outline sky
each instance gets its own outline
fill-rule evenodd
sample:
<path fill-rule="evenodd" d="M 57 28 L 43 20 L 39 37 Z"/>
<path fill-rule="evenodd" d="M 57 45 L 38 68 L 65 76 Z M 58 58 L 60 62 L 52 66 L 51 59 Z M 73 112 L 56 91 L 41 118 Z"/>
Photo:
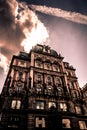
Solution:
<path fill-rule="evenodd" d="M 87 80 L 87 75 L 86 77 L 87 71 L 86 67 L 87 65 L 87 14 L 87 1 L 85 0 L 16 0 L 0 0 L 0 92 L 1 90 L 5 80 L 10 63 L 11 60 L 13 55 L 17 55 L 19 51 L 20 51 L 24 50 L 28 52 L 27 48 L 33 48 L 31 47 L 38 43 L 42 44 L 43 43 L 48 45 L 59 53 L 61 53 L 64 58 L 64 61 L 68 62 L 76 68 L 76 73 L 80 87 L 81 87 L 86 84 Z M 31 38 L 34 37 L 36 38 Z"/>

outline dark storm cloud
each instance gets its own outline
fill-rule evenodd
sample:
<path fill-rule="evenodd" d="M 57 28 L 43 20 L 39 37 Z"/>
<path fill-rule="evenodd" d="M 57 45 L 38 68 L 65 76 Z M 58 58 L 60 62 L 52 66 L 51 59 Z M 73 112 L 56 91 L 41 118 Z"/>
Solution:
<path fill-rule="evenodd" d="M 9 53 L 6 52 L 10 52 L 12 54 L 17 51 L 18 51 L 19 48 L 21 48 L 20 44 L 21 42 L 25 37 L 22 31 L 22 29 L 19 24 L 20 23 L 15 23 L 15 15 L 14 17 L 13 12 L 11 6 L 9 4 L 8 0 L 1 0 L 0 3 L 0 46 L 2 53 L 4 53 L 5 56 L 8 56 Z M 12 2 L 14 1 L 10 1 L 10 3 Z M 4 50 L 3 52 L 3 48 L 5 48 Z M 8 58 L 11 56 L 10 54 Z"/>
<path fill-rule="evenodd" d="M 26 3 L 22 2 L 23 3 L 16 1 L 18 0 L 1 0 L 0 3 L 0 45 L 1 55 L 2 53 L 1 57 L 4 56 L 8 59 L 10 60 L 12 55 L 15 54 L 21 50 L 25 49 L 25 44 L 24 40 L 27 39 L 28 39 L 27 43 L 28 45 L 31 44 L 32 46 L 31 40 L 30 43 L 28 37 L 30 36 L 29 33 L 31 33 L 32 29 L 36 29 L 38 30 L 39 28 L 39 23 L 44 30 L 45 30 L 45 28 L 43 24 L 44 23 L 41 23 L 36 14 L 31 10 L 29 8 Z M 42 31 L 45 33 L 47 31 Z M 38 36 L 38 31 L 37 33 Z"/>

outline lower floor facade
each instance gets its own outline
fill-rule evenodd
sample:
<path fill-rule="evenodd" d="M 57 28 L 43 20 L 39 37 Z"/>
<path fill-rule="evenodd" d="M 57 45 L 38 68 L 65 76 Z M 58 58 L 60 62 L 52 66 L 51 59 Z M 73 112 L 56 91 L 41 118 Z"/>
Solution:
<path fill-rule="evenodd" d="M 52 110 L 48 112 L 46 111 L 29 111 L 23 112 L 25 111 L 19 112 L 18 111 L 12 112 L 3 112 L 0 123 L 0 130 L 51 130 L 55 129 L 53 130 L 59 130 L 57 129 L 62 130 L 87 130 L 87 116 L 77 115 L 73 113 L 67 113 L 67 114 L 63 112 L 60 112 L 60 113 L 54 110 Z"/>

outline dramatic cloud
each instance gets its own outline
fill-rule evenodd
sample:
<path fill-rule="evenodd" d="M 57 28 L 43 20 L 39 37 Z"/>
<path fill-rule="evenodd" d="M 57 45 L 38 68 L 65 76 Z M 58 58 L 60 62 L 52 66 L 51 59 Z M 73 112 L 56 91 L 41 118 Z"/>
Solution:
<path fill-rule="evenodd" d="M 29 8 L 24 2 L 19 2 L 15 0 L 0 0 L 0 51 L 0 69 L 2 70 L 3 67 L 4 71 L 5 72 L 6 72 L 8 67 L 9 61 L 10 61 L 12 56 L 22 50 L 29 52 L 29 51 L 35 44 L 45 42 L 48 37 L 49 37 L 48 32 L 44 25 L 38 18 L 36 14 L 30 9 Z"/>
<path fill-rule="evenodd" d="M 18 3 L 14 0 L 3 0 L 5 1 L 0 1 L 0 6 L 1 10 L 0 11 L 0 43 L 1 53 L 5 55 L 9 59 L 11 58 L 11 54 L 12 55 L 20 49 L 18 48 L 21 48 L 20 44 L 25 37 L 25 35 L 24 35 L 21 27 L 19 23 L 17 22 L 16 24 L 16 14 L 18 6 Z"/>
<path fill-rule="evenodd" d="M 34 44 L 40 43 L 44 41 L 48 38 L 48 33 L 43 23 L 40 21 L 35 13 L 36 12 L 34 12 L 28 8 L 28 6 L 24 3 L 19 3 L 15 0 L 1 0 L 0 3 L 0 42 L 1 54 L 6 57 L 7 57 L 8 60 L 11 59 L 11 56 L 16 53 L 23 49 L 24 47 L 24 50 L 29 52 L 29 48 L 30 50 Z M 2 67 L 1 64 L 0 66 Z"/>
<path fill-rule="evenodd" d="M 45 6 L 31 5 L 29 6 L 34 10 L 39 11 L 46 14 L 53 15 L 54 16 L 63 18 L 70 21 L 82 24 L 87 24 L 87 16 L 83 15 L 79 13 L 67 11 L 61 10 L 63 9 L 49 7 Z"/>

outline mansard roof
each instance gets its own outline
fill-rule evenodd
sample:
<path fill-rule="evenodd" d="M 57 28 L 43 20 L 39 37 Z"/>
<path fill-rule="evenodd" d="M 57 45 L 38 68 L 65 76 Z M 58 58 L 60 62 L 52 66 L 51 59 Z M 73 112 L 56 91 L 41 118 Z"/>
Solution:
<path fill-rule="evenodd" d="M 37 52 L 38 53 L 42 53 L 43 55 L 43 53 L 47 55 L 52 55 L 50 56 L 57 57 L 63 59 L 63 58 L 60 53 L 59 55 L 55 50 L 50 48 L 50 47 L 46 45 L 42 45 L 38 44 L 32 48 L 31 51 Z"/>

